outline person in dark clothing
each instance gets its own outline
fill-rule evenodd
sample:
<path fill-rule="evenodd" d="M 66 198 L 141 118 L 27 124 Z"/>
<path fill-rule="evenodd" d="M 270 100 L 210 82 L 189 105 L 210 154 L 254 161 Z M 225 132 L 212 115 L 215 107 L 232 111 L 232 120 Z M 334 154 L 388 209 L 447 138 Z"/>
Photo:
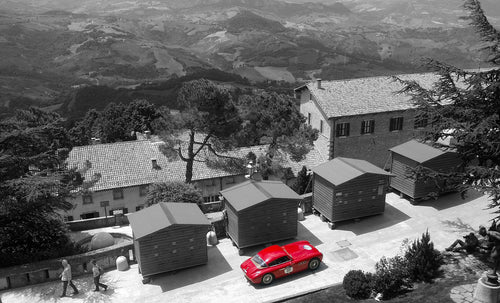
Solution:
<path fill-rule="evenodd" d="M 93 276 L 95 287 L 94 291 L 99 291 L 99 287 L 105 288 L 104 289 L 105 292 L 108 288 L 108 286 L 102 283 L 100 283 L 100 279 L 102 271 L 103 271 L 101 267 L 98 265 L 97 264 L 96 260 L 91 260 Z"/>
<path fill-rule="evenodd" d="M 446 247 L 446 251 L 457 251 L 464 250 L 468 253 L 473 253 L 479 246 L 479 241 L 478 239 L 473 232 L 469 233 L 469 234 L 464 236 L 464 241 L 458 239 L 451 245 L 447 248 Z M 457 245 L 460 245 L 460 247 L 456 248 Z"/>

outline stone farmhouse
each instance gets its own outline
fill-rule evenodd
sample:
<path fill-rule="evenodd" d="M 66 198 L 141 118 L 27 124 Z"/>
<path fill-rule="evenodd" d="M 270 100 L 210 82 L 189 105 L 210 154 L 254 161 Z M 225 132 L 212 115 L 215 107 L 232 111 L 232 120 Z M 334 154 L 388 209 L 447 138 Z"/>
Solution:
<path fill-rule="evenodd" d="M 402 85 L 385 76 L 343 80 L 327 81 L 318 80 L 310 82 L 295 89 L 295 95 L 300 101 L 300 111 L 307 119 L 308 124 L 319 130 L 319 137 L 314 146 L 326 159 L 332 159 L 339 156 L 366 160 L 380 167 L 384 168 L 387 164 L 389 154 L 388 149 L 412 139 L 428 125 L 426 119 L 416 119 L 416 111 L 408 95 L 395 93 L 402 89 Z M 407 80 L 414 80 L 426 88 L 431 88 L 434 82 L 438 80 L 438 75 L 431 73 L 396 75 L 400 78 Z"/>
<path fill-rule="evenodd" d="M 164 143 L 151 137 L 147 138 L 140 136 L 138 140 L 105 144 L 97 144 L 74 147 L 69 154 L 67 161 L 69 168 L 75 167 L 79 169 L 88 168 L 84 176 L 86 180 L 90 180 L 94 174 L 98 173 L 102 176 L 89 190 L 88 194 L 78 194 L 70 202 L 74 205 L 73 209 L 63 214 L 67 221 L 109 216 L 117 212 L 125 214 L 143 209 L 149 185 L 153 183 L 171 181 L 185 181 L 185 175 L 186 163 L 179 159 L 171 161 L 160 151 L 158 146 Z M 206 163 L 195 161 L 193 171 L 193 185 L 202 191 L 205 203 L 218 202 L 220 191 L 247 180 L 245 168 L 241 172 L 231 173 L 218 168 L 208 167 Z M 295 175 L 305 165 L 309 168 L 324 161 L 314 149 L 304 161 L 298 163 L 290 161 L 287 166 L 291 167 Z M 232 156 L 243 158 L 251 152 L 257 155 L 265 153 L 267 145 L 256 146 L 241 148 L 231 151 Z M 275 176 L 269 179 L 281 179 Z"/>

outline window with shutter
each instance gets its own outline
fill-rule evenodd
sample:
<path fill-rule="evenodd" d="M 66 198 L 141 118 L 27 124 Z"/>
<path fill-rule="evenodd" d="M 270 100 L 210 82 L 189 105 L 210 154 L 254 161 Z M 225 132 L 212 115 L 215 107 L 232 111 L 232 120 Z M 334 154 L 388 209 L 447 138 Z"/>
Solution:
<path fill-rule="evenodd" d="M 395 131 L 402 130 L 403 128 L 403 117 L 395 117 L 390 119 L 390 126 L 389 130 L 391 131 Z"/>
<path fill-rule="evenodd" d="M 374 131 L 374 127 L 375 121 L 373 120 L 363 120 L 361 123 L 361 134 L 366 134 L 373 133 Z"/>
<path fill-rule="evenodd" d="M 349 136 L 349 132 L 350 124 L 345 122 L 343 123 L 338 123 L 336 126 L 336 136 L 338 137 Z"/>

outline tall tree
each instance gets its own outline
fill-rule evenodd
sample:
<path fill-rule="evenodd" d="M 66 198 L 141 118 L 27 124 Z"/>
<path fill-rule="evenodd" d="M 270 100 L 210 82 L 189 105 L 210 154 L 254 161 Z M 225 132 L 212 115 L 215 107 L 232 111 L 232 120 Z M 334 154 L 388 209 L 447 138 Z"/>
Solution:
<path fill-rule="evenodd" d="M 127 141 L 136 139 L 132 132 L 143 132 L 147 130 L 155 133 L 156 128 L 161 127 L 166 128 L 168 124 L 168 111 L 162 108 L 158 108 L 152 104 L 144 100 L 135 100 L 126 105 L 119 103 L 109 103 L 100 113 L 94 109 L 89 110 L 83 119 L 76 123 L 74 127 L 70 129 L 69 135 L 73 144 L 78 146 L 91 144 L 91 138 L 96 137 L 100 139 L 103 143 L 110 143 L 120 141 Z"/>
<path fill-rule="evenodd" d="M 500 32 L 490 24 L 477 0 L 465 0 L 464 7 L 470 14 L 466 17 L 484 42 L 480 47 L 486 55 L 486 61 L 491 64 L 493 68 L 476 71 L 465 70 L 440 62 L 428 59 L 427 63 L 439 74 L 439 79 L 431 89 L 426 89 L 415 82 L 396 79 L 405 85 L 401 92 L 410 95 L 419 110 L 419 115 L 426 117 L 430 124 L 430 129 L 423 139 L 435 142 L 441 137 L 450 136 L 455 139 L 457 143 L 455 147 L 462 157 L 464 165 L 463 170 L 454 176 L 446 176 L 447 178 L 454 177 L 464 181 L 459 184 L 458 189 L 464 192 L 470 188 L 488 192 L 492 200 L 491 207 L 500 206 L 500 71 L 498 67 L 500 63 Z M 430 175 L 439 176 L 440 172 L 423 171 L 423 175 Z"/>
<path fill-rule="evenodd" d="M 298 172 L 297 177 L 291 187 L 296 193 L 300 195 L 311 192 L 312 190 L 312 174 L 309 174 L 307 169 L 304 165 L 301 170 L 301 171 Z"/>
<path fill-rule="evenodd" d="M 284 177 L 288 173 L 286 165 L 290 160 L 297 162 L 303 160 L 307 154 L 313 147 L 313 143 L 318 137 L 318 131 L 310 126 L 305 124 L 306 119 L 300 112 L 299 107 L 291 96 L 258 90 L 251 95 L 244 95 L 240 97 L 239 102 L 240 114 L 243 120 L 243 125 L 242 129 L 236 136 L 237 141 L 241 145 L 268 144 L 269 147 L 266 155 L 260 156 L 257 160 L 256 166 L 265 180 L 270 175 L 280 175 Z"/>
<path fill-rule="evenodd" d="M 241 115 L 244 121 L 242 130 L 237 137 L 241 145 L 269 144 L 269 152 L 271 156 L 279 150 L 289 155 L 292 160 L 297 161 L 303 160 L 305 156 L 313 147 L 313 143 L 318 137 L 318 131 L 305 124 L 306 119 L 300 112 L 295 100 L 290 96 L 271 92 L 257 91 L 253 94 L 240 96 L 239 105 L 241 111 Z"/>
<path fill-rule="evenodd" d="M 98 111 L 94 109 L 90 109 L 85 115 L 83 119 L 77 122 L 74 127 L 69 130 L 69 134 L 72 144 L 75 146 L 90 145 L 92 137 L 99 137 L 98 123 L 100 115 Z"/>
<path fill-rule="evenodd" d="M 0 123 L 0 193 L 0 261 L 0 266 L 6 266 L 55 257 L 78 251 L 66 235 L 67 229 L 57 212 L 70 209 L 72 206 L 67 200 L 73 190 L 82 184 L 81 174 L 75 170 L 67 170 L 64 161 L 71 147 L 69 138 L 60 118 L 57 114 L 44 112 L 38 109 L 31 108 L 17 113 L 16 117 Z"/>
<path fill-rule="evenodd" d="M 229 91 L 208 80 L 202 79 L 184 83 L 178 94 L 178 105 L 181 110 L 180 114 L 173 117 L 177 131 L 176 133 L 165 134 L 164 139 L 166 143 L 162 146 L 162 150 L 169 158 L 178 157 L 186 163 L 185 182 L 192 182 L 194 161 L 207 161 L 207 153 L 213 156 L 229 158 L 220 154 L 234 146 L 233 135 L 241 128 L 241 120 L 231 95 Z"/>

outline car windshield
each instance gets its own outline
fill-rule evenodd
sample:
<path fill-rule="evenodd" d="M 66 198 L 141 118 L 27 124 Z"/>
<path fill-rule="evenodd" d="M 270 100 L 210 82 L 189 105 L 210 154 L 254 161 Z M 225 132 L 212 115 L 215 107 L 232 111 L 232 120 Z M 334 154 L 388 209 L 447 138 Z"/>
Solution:
<path fill-rule="evenodd" d="M 255 265 L 259 268 L 263 268 L 267 267 L 267 265 L 264 261 L 259 255 L 256 255 L 251 258 L 251 259 Z"/>

